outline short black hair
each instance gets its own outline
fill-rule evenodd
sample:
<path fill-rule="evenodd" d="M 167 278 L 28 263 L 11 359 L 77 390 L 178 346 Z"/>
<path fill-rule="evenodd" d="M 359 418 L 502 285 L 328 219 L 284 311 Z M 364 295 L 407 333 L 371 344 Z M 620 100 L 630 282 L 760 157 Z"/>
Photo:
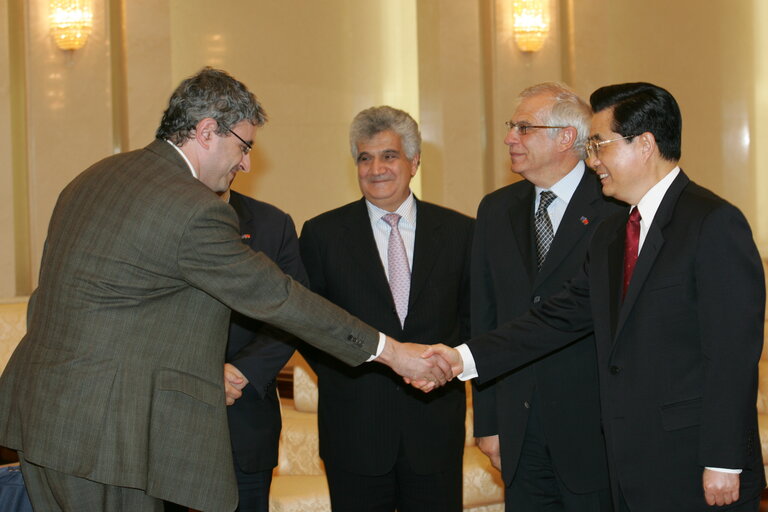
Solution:
<path fill-rule="evenodd" d="M 636 136 L 646 132 L 653 133 L 662 158 L 671 161 L 680 160 L 682 121 L 679 107 L 674 97 L 666 90 L 650 83 L 638 82 L 611 85 L 599 88 L 590 95 L 590 103 L 594 114 L 613 107 L 613 123 L 611 129 L 622 136 Z"/>

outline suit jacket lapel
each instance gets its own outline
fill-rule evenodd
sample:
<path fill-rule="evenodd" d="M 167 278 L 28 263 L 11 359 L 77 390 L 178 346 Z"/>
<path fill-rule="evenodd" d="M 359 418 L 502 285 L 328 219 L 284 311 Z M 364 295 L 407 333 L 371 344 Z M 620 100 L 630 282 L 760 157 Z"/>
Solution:
<path fill-rule="evenodd" d="M 248 235 L 250 236 L 247 238 L 243 238 L 243 242 L 252 247 L 255 226 L 253 217 L 250 210 L 243 205 L 241 200 L 236 194 L 231 194 L 230 197 L 229 203 L 238 215 L 241 237 Z"/>
<path fill-rule="evenodd" d="M 628 216 L 628 210 L 622 221 L 614 232 L 614 238 L 609 242 L 606 255 L 607 263 L 608 285 L 608 292 L 607 303 L 609 307 L 611 335 L 614 340 L 617 331 L 619 308 L 621 304 L 621 292 L 623 280 L 623 259 L 625 232 L 625 227 Z"/>
<path fill-rule="evenodd" d="M 534 232 L 532 228 L 534 222 L 533 215 L 533 208 L 535 196 L 535 189 L 533 185 L 526 181 L 528 186 L 523 188 L 520 194 L 512 198 L 508 211 L 509 219 L 512 231 L 520 254 L 520 258 L 530 278 L 530 281 L 533 282 L 537 273 L 535 258 L 535 239 Z M 521 217 L 525 222 L 520 221 Z"/>
<path fill-rule="evenodd" d="M 595 220 L 596 211 L 592 203 L 600 198 L 601 192 L 596 188 L 594 178 L 587 168 L 569 203 L 543 265 L 538 274 L 535 281 L 535 286 L 544 281 L 561 263 L 581 237 L 585 236 L 588 231 L 587 227 L 590 221 Z"/>
<path fill-rule="evenodd" d="M 665 194 L 655 215 L 639 254 L 633 275 L 620 311 L 616 333 L 617 337 L 620 332 L 639 295 L 642 288 L 665 241 L 662 231 L 671 220 L 675 206 L 682 191 L 690 180 L 682 171 L 675 179 Z"/>
<path fill-rule="evenodd" d="M 413 260 L 409 298 L 409 312 L 417 300 L 420 293 L 427 284 L 429 275 L 436 261 L 442 254 L 441 247 L 445 244 L 441 243 L 444 236 L 439 219 L 434 216 L 432 211 L 427 208 L 422 207 L 422 203 L 416 198 L 417 214 L 417 224 L 415 236 Z"/>
<path fill-rule="evenodd" d="M 354 214 L 346 218 L 344 227 L 348 234 L 345 238 L 351 258 L 361 269 L 360 275 L 370 277 L 372 289 L 380 298 L 394 309 L 394 302 L 372 231 L 370 219 L 364 198 L 356 203 Z"/>

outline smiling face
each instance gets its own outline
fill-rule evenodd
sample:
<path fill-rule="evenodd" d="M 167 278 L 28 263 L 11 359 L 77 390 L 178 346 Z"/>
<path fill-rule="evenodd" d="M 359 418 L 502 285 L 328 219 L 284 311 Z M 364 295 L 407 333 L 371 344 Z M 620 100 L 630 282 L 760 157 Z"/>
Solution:
<path fill-rule="evenodd" d="M 209 139 L 209 148 L 200 162 L 199 180 L 216 193 L 225 192 L 233 180 L 236 173 L 241 170 L 246 171 L 250 170 L 250 159 L 247 153 L 248 147 L 235 136 L 230 133 L 226 133 L 222 135 L 214 134 Z M 254 125 L 247 121 L 242 121 L 231 127 L 232 131 L 251 145 L 255 129 Z"/>
<path fill-rule="evenodd" d="M 596 154 L 592 154 L 587 161 L 588 165 L 598 174 L 602 185 L 603 194 L 620 200 L 635 206 L 645 194 L 658 180 L 647 164 L 648 160 L 644 145 L 648 148 L 643 133 L 631 139 L 622 139 L 622 135 L 613 131 L 613 109 L 609 108 L 596 113 L 592 119 L 590 134 L 590 139 L 597 142 L 614 140 L 600 146 Z"/>
<path fill-rule="evenodd" d="M 381 209 L 392 212 L 396 210 L 409 195 L 409 184 L 411 179 L 417 172 L 419 160 L 419 155 L 415 155 L 410 161 L 405 154 L 400 136 L 392 130 L 380 132 L 370 138 L 357 144 L 358 154 L 356 162 L 360 189 L 367 200 Z"/>

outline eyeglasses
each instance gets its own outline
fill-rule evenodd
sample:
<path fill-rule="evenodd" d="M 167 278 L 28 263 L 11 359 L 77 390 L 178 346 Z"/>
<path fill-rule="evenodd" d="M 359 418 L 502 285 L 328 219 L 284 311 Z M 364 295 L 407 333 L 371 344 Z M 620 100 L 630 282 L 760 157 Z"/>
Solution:
<path fill-rule="evenodd" d="M 520 123 L 511 121 L 508 121 L 504 123 L 509 130 L 514 130 L 521 135 L 525 135 L 532 129 L 559 129 L 566 128 L 566 126 L 555 126 L 533 125 L 528 124 L 524 123 Z"/>
<path fill-rule="evenodd" d="M 238 139 L 243 143 L 245 147 L 241 147 L 241 148 L 243 155 L 248 155 L 252 148 L 252 145 L 243 139 L 233 131 L 229 128 L 226 128 L 228 132 L 235 136 Z"/>
<path fill-rule="evenodd" d="M 633 138 L 637 135 L 631 135 L 602 141 L 598 141 L 593 139 L 586 141 L 585 148 L 588 158 L 594 158 L 598 157 L 599 149 L 602 145 L 621 140 Z"/>

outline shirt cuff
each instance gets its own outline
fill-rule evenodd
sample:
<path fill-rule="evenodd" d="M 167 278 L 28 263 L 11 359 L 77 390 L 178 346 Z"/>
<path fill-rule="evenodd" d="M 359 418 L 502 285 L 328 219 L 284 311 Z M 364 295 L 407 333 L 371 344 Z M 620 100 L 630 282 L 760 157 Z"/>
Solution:
<path fill-rule="evenodd" d="M 742 469 L 733 469 L 723 468 L 709 467 L 705 467 L 705 469 L 709 469 L 710 470 L 724 473 L 735 474 L 740 474 L 742 473 Z"/>
<path fill-rule="evenodd" d="M 379 333 L 379 340 L 377 348 L 376 353 L 368 358 L 365 362 L 370 362 L 374 360 L 381 355 L 385 346 L 386 342 L 386 335 L 380 332 Z"/>
<path fill-rule="evenodd" d="M 466 381 L 477 377 L 478 375 L 474 359 L 469 347 L 465 344 L 461 344 L 455 348 L 459 353 L 463 362 L 463 372 L 456 377 L 461 381 Z"/>

